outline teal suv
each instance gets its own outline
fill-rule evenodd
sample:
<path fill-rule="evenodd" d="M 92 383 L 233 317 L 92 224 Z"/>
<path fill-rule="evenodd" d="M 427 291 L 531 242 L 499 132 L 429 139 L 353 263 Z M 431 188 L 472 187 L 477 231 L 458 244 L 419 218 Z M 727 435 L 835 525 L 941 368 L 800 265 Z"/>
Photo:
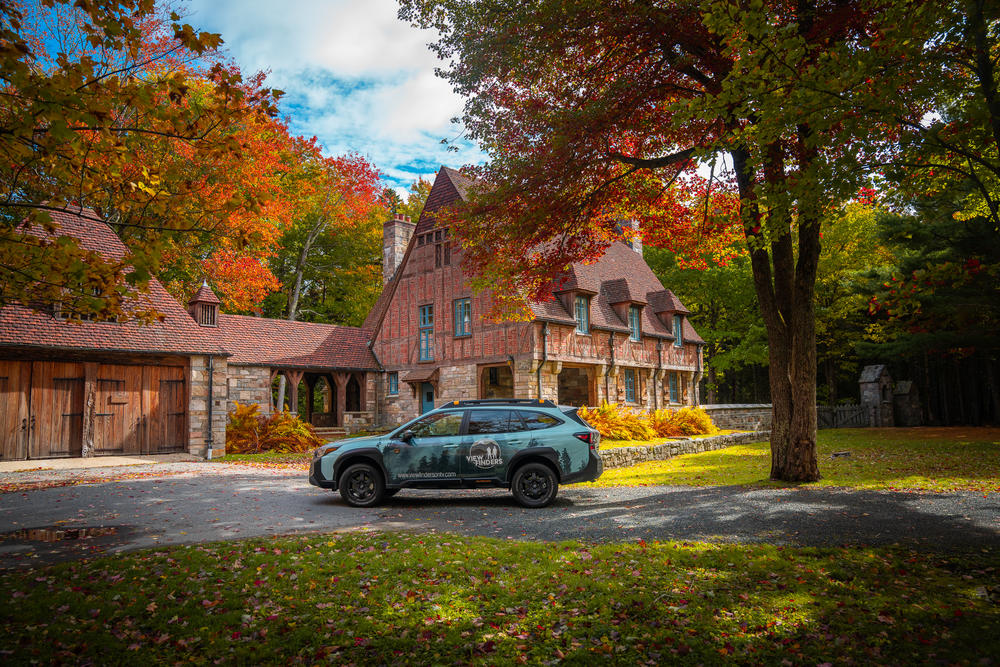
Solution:
<path fill-rule="evenodd" d="M 355 507 L 371 507 L 404 488 L 509 487 L 517 501 L 527 507 L 545 507 L 555 499 L 559 484 L 596 480 L 604 471 L 598 451 L 600 435 L 577 414 L 576 408 L 558 406 L 550 401 L 509 399 L 456 401 L 437 408 L 383 436 L 361 437 L 327 444 L 315 450 L 308 480 L 312 485 L 340 491 L 344 501 Z"/>

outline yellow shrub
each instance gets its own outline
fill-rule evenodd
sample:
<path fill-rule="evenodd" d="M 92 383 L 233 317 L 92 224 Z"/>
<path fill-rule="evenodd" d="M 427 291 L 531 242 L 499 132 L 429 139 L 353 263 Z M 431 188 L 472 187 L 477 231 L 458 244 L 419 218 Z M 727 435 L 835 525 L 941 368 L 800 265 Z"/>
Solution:
<path fill-rule="evenodd" d="M 277 412 L 267 417 L 258 414 L 259 406 L 255 404 L 243 405 L 236 403 L 236 409 L 230 414 L 226 432 L 226 448 L 228 453 L 236 454 L 257 453 L 268 451 L 283 453 L 308 452 L 324 443 L 316 434 L 313 426 L 301 420 L 297 416 L 286 411 Z"/>
<path fill-rule="evenodd" d="M 596 408 L 581 407 L 578 412 L 584 419 L 606 439 L 623 440 L 650 440 L 657 438 L 698 435 L 712 435 L 718 432 L 707 413 L 703 409 L 686 407 L 674 412 L 666 409 L 637 413 L 623 406 L 606 402 Z"/>
<path fill-rule="evenodd" d="M 702 408 L 696 408 L 686 407 L 679 410 L 671 417 L 670 422 L 679 430 L 682 435 L 712 435 L 718 433 L 718 429 L 714 426 L 709 415 Z"/>

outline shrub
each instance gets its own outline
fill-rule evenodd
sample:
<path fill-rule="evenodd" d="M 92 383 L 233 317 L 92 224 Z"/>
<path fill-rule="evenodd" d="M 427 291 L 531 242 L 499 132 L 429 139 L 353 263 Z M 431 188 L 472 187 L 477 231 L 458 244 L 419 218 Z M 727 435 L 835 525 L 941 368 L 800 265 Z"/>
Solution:
<path fill-rule="evenodd" d="M 671 416 L 670 422 L 679 430 L 682 435 L 712 435 L 718 433 L 718 429 L 714 426 L 709 415 L 702 408 L 696 408 L 686 407 L 679 410 Z"/>
<path fill-rule="evenodd" d="M 711 435 L 718 432 L 707 413 L 703 409 L 686 407 L 674 412 L 667 409 L 638 413 L 620 405 L 605 403 L 596 408 L 581 407 L 578 412 L 592 427 L 600 432 L 603 438 L 618 440 L 650 440 L 656 438 L 698 435 Z"/>
<path fill-rule="evenodd" d="M 269 416 L 258 415 L 259 406 L 255 404 L 243 405 L 236 403 L 235 409 L 229 416 L 226 432 L 226 453 L 241 454 L 268 452 L 286 453 L 307 452 L 324 443 L 316 434 L 313 426 L 286 411 L 277 412 Z"/>

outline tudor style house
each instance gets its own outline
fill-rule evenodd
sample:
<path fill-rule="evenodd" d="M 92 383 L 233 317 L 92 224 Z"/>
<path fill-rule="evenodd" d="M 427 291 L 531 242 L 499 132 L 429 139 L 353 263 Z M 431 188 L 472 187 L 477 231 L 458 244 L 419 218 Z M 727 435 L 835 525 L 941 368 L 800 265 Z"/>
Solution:
<path fill-rule="evenodd" d="M 473 294 L 448 228 L 437 225 L 436 212 L 466 197 L 472 182 L 456 170 L 441 168 L 418 222 L 399 216 L 383 225 L 383 292 L 361 328 L 225 314 L 206 283 L 184 308 L 154 279 L 144 300 L 164 316 L 147 327 L 134 322 L 68 322 L 55 310 L 38 312 L 13 303 L 0 307 L 0 460 L 180 452 L 204 456 L 224 452 L 226 415 L 239 403 L 258 403 L 265 415 L 274 410 L 275 386 L 283 375 L 288 388 L 286 405 L 297 411 L 299 393 L 306 393 L 304 418 L 318 427 L 348 431 L 393 426 L 446 401 L 464 398 L 544 398 L 571 405 L 595 405 L 607 400 L 646 409 L 697 403 L 703 344 L 679 299 L 659 282 L 642 257 L 641 243 L 614 243 L 595 264 L 574 264 L 558 292 L 532 306 L 534 318 L 526 322 L 490 322 L 490 293 Z M 52 214 L 60 234 L 77 238 L 83 248 L 120 260 L 127 250 L 112 229 L 86 208 Z"/>
<path fill-rule="evenodd" d="M 704 343 L 687 318 L 689 312 L 675 295 L 662 285 L 642 258 L 641 242 L 614 243 L 600 260 L 592 264 L 574 263 L 560 290 L 548 299 L 531 304 L 534 317 L 530 322 L 492 322 L 484 316 L 490 311 L 490 293 L 474 294 L 461 267 L 461 250 L 451 243 L 449 229 L 436 223 L 436 212 L 466 197 L 473 182 L 457 171 L 443 167 L 436 177 L 423 212 L 416 224 L 401 216 L 385 224 L 383 266 L 385 287 L 364 325 L 372 337 L 372 349 L 382 368 L 378 391 L 379 423 L 396 424 L 443 402 L 466 398 L 544 398 L 571 405 L 596 405 L 608 400 L 645 409 L 697 403 Z"/>

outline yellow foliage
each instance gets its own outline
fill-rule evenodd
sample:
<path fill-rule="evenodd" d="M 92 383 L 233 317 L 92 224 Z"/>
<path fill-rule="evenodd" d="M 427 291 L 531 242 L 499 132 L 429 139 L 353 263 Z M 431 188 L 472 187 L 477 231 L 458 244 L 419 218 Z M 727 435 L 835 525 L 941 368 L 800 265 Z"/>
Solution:
<path fill-rule="evenodd" d="M 286 411 L 277 412 L 268 417 L 258 414 L 259 408 L 257 404 L 242 405 L 237 402 L 235 409 L 229 416 L 226 432 L 226 453 L 237 454 L 258 453 L 267 451 L 281 453 L 307 452 L 323 444 L 312 425 L 300 420 L 297 416 Z"/>
<path fill-rule="evenodd" d="M 712 423 L 708 414 L 703 409 L 686 407 L 674 412 L 667 409 L 638 413 L 618 404 L 610 404 L 606 402 L 596 408 L 581 407 L 578 412 L 594 429 L 598 430 L 604 439 L 625 440 L 649 440 L 657 438 L 698 435 L 713 435 L 719 431 Z"/>

